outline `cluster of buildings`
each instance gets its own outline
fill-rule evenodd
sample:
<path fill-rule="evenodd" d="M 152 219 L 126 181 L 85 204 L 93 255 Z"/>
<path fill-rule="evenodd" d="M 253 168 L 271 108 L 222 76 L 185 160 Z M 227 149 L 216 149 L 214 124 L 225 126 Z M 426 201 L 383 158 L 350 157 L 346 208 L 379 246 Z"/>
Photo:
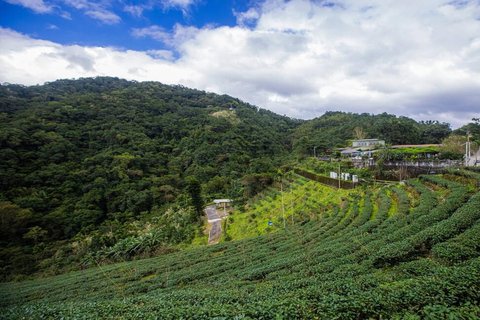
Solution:
<path fill-rule="evenodd" d="M 360 159 L 360 158 L 365 157 L 372 158 L 374 153 L 378 150 L 382 149 L 385 145 L 385 141 L 381 139 L 363 139 L 359 140 L 352 140 L 352 146 L 350 147 L 338 149 L 343 156 Z M 418 144 L 416 145 L 396 145 L 390 146 L 391 149 L 408 148 L 431 147 L 438 147 L 442 145 L 438 144 Z"/>

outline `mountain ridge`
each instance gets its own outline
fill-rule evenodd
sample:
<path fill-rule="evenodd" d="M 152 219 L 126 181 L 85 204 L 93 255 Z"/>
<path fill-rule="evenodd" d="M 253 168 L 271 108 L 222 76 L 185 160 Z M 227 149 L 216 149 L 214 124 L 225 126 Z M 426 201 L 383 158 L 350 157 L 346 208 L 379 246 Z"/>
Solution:
<path fill-rule="evenodd" d="M 359 132 L 371 137 L 386 138 L 388 142 L 438 141 L 452 132 L 448 124 L 434 122 L 418 123 L 411 119 L 387 114 L 356 114 L 332 111 L 309 121 L 289 118 L 249 104 L 235 98 L 176 85 L 166 85 L 156 82 L 139 82 L 107 77 L 60 80 L 37 86 L 6 84 L 0 86 L 0 206 L 4 213 L 0 241 L 0 269 L 3 280 L 44 271 L 59 273 L 70 270 L 73 261 L 80 262 L 90 252 L 98 252 L 140 237 L 154 226 L 155 246 L 160 252 L 172 250 L 171 246 L 190 242 L 202 235 L 200 206 L 216 198 L 232 198 L 236 206 L 241 205 L 278 179 L 278 169 L 283 166 L 287 171 L 297 161 L 312 155 L 315 147 L 318 155 L 339 146 L 343 146 Z M 157 253 L 142 249 L 138 254 L 153 255 Z"/>

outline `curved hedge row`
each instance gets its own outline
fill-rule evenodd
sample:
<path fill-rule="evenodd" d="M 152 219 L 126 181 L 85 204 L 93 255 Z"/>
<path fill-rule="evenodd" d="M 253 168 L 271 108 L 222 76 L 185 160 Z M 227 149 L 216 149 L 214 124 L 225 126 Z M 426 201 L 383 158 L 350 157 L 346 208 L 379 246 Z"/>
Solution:
<path fill-rule="evenodd" d="M 342 207 L 330 203 L 318 219 L 313 219 L 303 225 L 299 224 L 269 235 L 178 252 L 152 259 L 136 261 L 18 284 L 0 284 L 0 315 L 6 319 L 29 318 L 72 318 L 233 319 L 404 319 L 480 318 L 480 310 L 480 193 L 471 194 L 471 188 L 436 176 L 429 176 L 407 182 L 407 187 L 387 187 L 376 192 L 368 191 L 350 200 L 344 199 Z M 373 204 L 376 200 L 378 205 L 374 216 Z M 316 197 L 314 187 L 309 191 Z"/>

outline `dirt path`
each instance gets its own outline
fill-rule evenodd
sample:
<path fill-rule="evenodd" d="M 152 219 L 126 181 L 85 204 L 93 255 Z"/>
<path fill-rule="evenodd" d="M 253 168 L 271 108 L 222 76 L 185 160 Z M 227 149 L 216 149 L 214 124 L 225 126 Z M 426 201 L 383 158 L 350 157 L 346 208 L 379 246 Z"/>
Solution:
<path fill-rule="evenodd" d="M 217 212 L 216 207 L 216 205 L 210 205 L 205 208 L 205 211 L 207 215 L 208 221 L 208 222 L 212 224 L 211 231 L 210 229 L 209 236 L 208 245 L 219 243 L 218 242 L 221 236 L 222 232 L 221 226 L 222 220 Z"/>

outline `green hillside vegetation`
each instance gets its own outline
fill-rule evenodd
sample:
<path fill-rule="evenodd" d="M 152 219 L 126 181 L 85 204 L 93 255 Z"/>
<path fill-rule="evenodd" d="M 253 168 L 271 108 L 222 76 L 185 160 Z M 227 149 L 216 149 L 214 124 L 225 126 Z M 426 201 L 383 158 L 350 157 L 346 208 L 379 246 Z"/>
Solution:
<path fill-rule="evenodd" d="M 328 187 L 290 172 L 289 174 L 248 201 L 247 208 L 243 210 L 236 210 L 229 216 L 227 225 L 226 238 L 235 240 L 254 237 L 278 231 L 284 228 L 284 226 L 290 226 L 312 220 L 317 220 L 321 214 L 329 214 L 328 208 L 334 203 L 340 204 L 348 201 L 351 196 L 349 190 L 339 190 Z"/>
<path fill-rule="evenodd" d="M 273 221 L 278 231 L 256 237 L 176 252 L 154 258 L 103 266 L 43 279 L 0 284 L 0 313 L 4 319 L 33 318 L 101 318 L 130 319 L 134 318 L 217 319 L 379 319 L 475 319 L 480 317 L 480 210 L 480 171 L 448 169 L 443 176 L 422 176 L 405 184 L 371 188 L 358 188 L 340 196 L 328 188 L 295 175 L 285 177 L 285 194 L 291 187 L 296 211 L 293 224 L 288 222 L 284 228 L 278 182 L 248 203 L 244 213 L 233 213 L 234 220 L 227 230 L 233 233 L 234 224 L 241 223 L 242 215 L 260 214 L 260 208 L 276 212 L 274 216 L 263 216 Z M 251 233 L 263 233 L 260 228 Z"/>
<path fill-rule="evenodd" d="M 313 147 L 316 147 L 317 154 L 321 154 L 334 148 L 345 147 L 350 146 L 349 141 L 355 139 L 373 138 L 378 139 L 384 139 L 386 143 L 390 145 L 409 144 L 438 144 L 452 132 L 449 124 L 436 121 L 424 121 L 418 122 L 407 117 L 398 117 L 394 115 L 385 113 L 375 115 L 367 113 L 358 114 L 335 111 L 327 112 L 322 116 L 314 119 L 305 123 L 295 130 L 293 142 L 293 151 L 298 155 L 313 155 Z"/>
<path fill-rule="evenodd" d="M 420 121 L 388 114 L 357 114 L 332 111 L 308 122 L 275 114 L 229 96 L 155 82 L 138 82 L 106 77 L 73 80 L 61 80 L 37 86 L 0 85 L 0 283 L 0 319 L 75 318 L 275 319 L 428 318 L 479 318 L 480 251 L 479 241 L 480 173 L 477 167 L 445 170 L 443 176 L 423 176 L 400 185 L 365 184 L 382 176 L 382 168 L 354 170 L 348 160 L 325 162 L 310 158 L 315 147 L 317 154 L 324 154 L 333 148 L 346 146 L 355 138 L 380 138 L 390 144 L 445 143 L 439 153 L 461 159 L 467 137 L 477 144 L 480 140 L 480 123 L 478 119 L 452 133 L 449 124 L 432 121 Z M 219 244 L 209 246 L 203 207 L 217 198 L 233 199 Z M 335 189 L 311 180 L 329 175 L 329 171 L 356 173 L 363 183 L 352 190 Z M 386 160 L 405 153 L 386 148 L 376 158 Z"/>
<path fill-rule="evenodd" d="M 92 255 L 105 263 L 158 255 L 205 242 L 201 206 L 215 198 L 232 198 L 236 206 L 243 206 L 249 198 L 266 189 L 274 182 L 279 167 L 296 155 L 301 158 L 311 153 L 314 141 L 329 141 L 325 144 L 317 144 L 319 153 L 338 144 L 345 144 L 362 128 L 370 135 L 387 139 L 388 130 L 379 130 L 397 121 L 406 138 L 413 129 L 415 136 L 435 136 L 437 140 L 449 131 L 449 126 L 435 122 L 417 123 L 411 119 L 384 114 L 377 115 L 331 112 L 308 122 L 277 115 L 228 96 L 154 82 L 137 82 L 105 77 L 75 80 L 62 80 L 31 87 L 9 84 L 0 85 L 0 244 L 0 280 L 22 279 L 31 275 L 52 275 L 84 267 Z M 406 132 L 400 124 L 412 129 Z M 192 184 L 200 184 L 200 188 L 192 188 Z"/>
<path fill-rule="evenodd" d="M 169 86 L 151 82 L 140 83 L 101 77 L 95 79 L 61 80 L 39 86 L 0 85 L 0 278 L 9 280 L 38 272 L 53 274 L 79 267 L 79 262 L 98 252 L 106 261 L 116 255 L 116 248 L 124 252 L 120 256 L 127 259 L 137 255 L 148 256 L 167 252 L 178 243 L 188 243 L 202 232 L 201 217 L 203 203 L 219 196 L 242 201 L 265 187 L 259 180 L 268 180 L 289 153 L 289 135 L 302 121 L 280 116 L 233 98 L 177 86 Z M 201 183 L 196 195 L 192 193 L 190 178 Z M 145 241 L 155 244 L 145 251 L 140 243 Z"/>

